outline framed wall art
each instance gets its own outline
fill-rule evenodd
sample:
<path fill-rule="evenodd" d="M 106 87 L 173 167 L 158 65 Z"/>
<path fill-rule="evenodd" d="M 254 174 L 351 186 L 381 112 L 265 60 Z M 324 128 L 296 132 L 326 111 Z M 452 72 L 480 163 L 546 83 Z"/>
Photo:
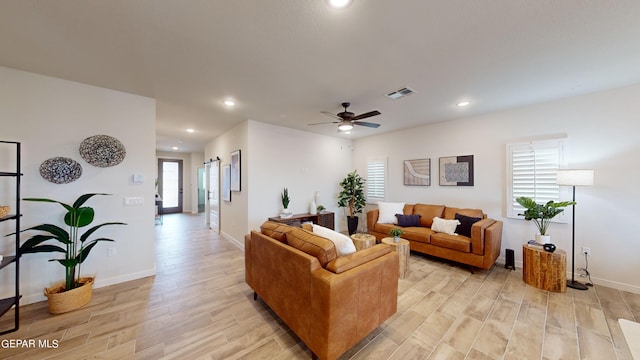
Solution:
<path fill-rule="evenodd" d="M 405 160 L 403 168 L 404 180 L 404 185 L 409 186 L 430 186 L 430 159 L 416 159 L 412 160 Z"/>
<path fill-rule="evenodd" d="M 439 177 L 439 184 L 442 186 L 474 186 L 474 166 L 473 155 L 467 155 L 465 156 L 460 156 L 444 157 L 440 158 Z"/>
<path fill-rule="evenodd" d="M 235 151 L 231 152 L 231 191 L 237 191 L 237 192 L 241 191 L 241 153 L 239 149 Z"/>
<path fill-rule="evenodd" d="M 230 202 L 231 200 L 231 166 L 232 165 L 228 164 L 222 166 L 222 197 L 224 201 Z"/>

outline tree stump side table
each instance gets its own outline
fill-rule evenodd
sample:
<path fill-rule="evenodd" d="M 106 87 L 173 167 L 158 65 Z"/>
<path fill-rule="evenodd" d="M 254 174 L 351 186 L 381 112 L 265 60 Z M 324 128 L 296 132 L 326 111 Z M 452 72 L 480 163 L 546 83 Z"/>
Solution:
<path fill-rule="evenodd" d="M 394 242 L 394 238 L 386 237 L 381 240 L 382 243 L 392 246 L 399 256 L 399 278 L 404 279 L 409 272 L 409 264 L 410 248 L 410 244 L 408 240 L 402 239 L 398 242 Z"/>
<path fill-rule="evenodd" d="M 566 292 L 566 252 L 559 249 L 552 253 L 545 251 L 540 246 L 531 246 L 527 244 L 523 244 L 523 281 L 527 284 L 543 290 L 562 293 Z"/>
<path fill-rule="evenodd" d="M 376 239 L 374 235 L 363 233 L 357 233 L 350 236 L 355 246 L 356 250 L 357 251 L 368 248 L 373 247 L 376 243 Z"/>

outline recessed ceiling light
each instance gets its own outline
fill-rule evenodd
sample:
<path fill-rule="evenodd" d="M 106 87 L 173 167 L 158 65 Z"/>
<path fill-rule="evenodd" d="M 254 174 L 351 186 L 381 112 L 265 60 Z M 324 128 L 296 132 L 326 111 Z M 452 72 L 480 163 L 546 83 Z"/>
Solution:
<path fill-rule="evenodd" d="M 463 101 L 456 104 L 458 105 L 456 106 L 461 107 L 465 107 L 471 104 L 470 103 L 469 101 Z"/>
<path fill-rule="evenodd" d="M 194 133 L 196 131 L 194 129 L 190 128 L 185 130 L 190 133 Z"/>
<path fill-rule="evenodd" d="M 179 148 L 175 146 L 171 148 L 174 150 L 178 150 Z"/>
<path fill-rule="evenodd" d="M 347 6 L 351 3 L 351 0 L 328 0 L 329 5 L 335 8 L 343 8 Z"/>
<path fill-rule="evenodd" d="M 229 107 L 232 107 L 236 105 L 235 101 L 230 99 L 228 99 L 224 101 L 224 104 Z"/>

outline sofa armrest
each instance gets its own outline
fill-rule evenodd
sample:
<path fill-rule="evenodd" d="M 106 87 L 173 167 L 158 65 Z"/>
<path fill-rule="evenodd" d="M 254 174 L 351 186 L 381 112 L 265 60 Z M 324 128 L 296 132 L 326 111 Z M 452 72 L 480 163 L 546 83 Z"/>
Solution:
<path fill-rule="evenodd" d="M 495 223 L 495 220 L 491 219 L 483 219 L 474 223 L 471 228 L 471 249 L 473 254 L 480 255 L 485 255 L 485 232 L 488 227 Z"/>
<path fill-rule="evenodd" d="M 369 232 L 373 231 L 374 227 L 378 220 L 379 214 L 379 210 L 377 209 L 373 209 L 375 210 L 371 210 L 366 213 L 367 221 L 367 229 Z"/>
<path fill-rule="evenodd" d="M 484 264 L 484 268 L 488 268 L 493 265 L 500 254 L 501 248 L 501 242 L 503 227 L 503 221 L 496 221 L 485 230 L 485 255 L 483 260 Z"/>
<path fill-rule="evenodd" d="M 379 257 L 391 252 L 391 247 L 383 244 L 379 244 L 369 248 L 361 250 L 349 255 L 339 257 L 327 264 L 326 269 L 334 273 L 338 274 L 357 267 Z"/>

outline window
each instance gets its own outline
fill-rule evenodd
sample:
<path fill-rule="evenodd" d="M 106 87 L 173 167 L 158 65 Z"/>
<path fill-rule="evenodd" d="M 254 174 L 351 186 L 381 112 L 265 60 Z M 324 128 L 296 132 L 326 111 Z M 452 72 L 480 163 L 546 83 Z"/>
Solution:
<path fill-rule="evenodd" d="M 518 197 L 528 197 L 539 203 L 545 203 L 549 200 L 560 201 L 560 190 L 556 182 L 556 173 L 564 164 L 564 138 L 555 140 L 537 141 L 507 145 L 507 174 L 508 178 L 507 185 L 508 191 L 507 198 L 509 202 L 507 208 L 507 217 L 523 219 L 517 215 L 525 210 L 514 200 Z"/>
<path fill-rule="evenodd" d="M 384 201 L 386 196 L 386 173 L 387 161 L 385 157 L 369 158 L 367 164 L 366 192 L 367 202 L 371 203 L 379 201 Z"/>

